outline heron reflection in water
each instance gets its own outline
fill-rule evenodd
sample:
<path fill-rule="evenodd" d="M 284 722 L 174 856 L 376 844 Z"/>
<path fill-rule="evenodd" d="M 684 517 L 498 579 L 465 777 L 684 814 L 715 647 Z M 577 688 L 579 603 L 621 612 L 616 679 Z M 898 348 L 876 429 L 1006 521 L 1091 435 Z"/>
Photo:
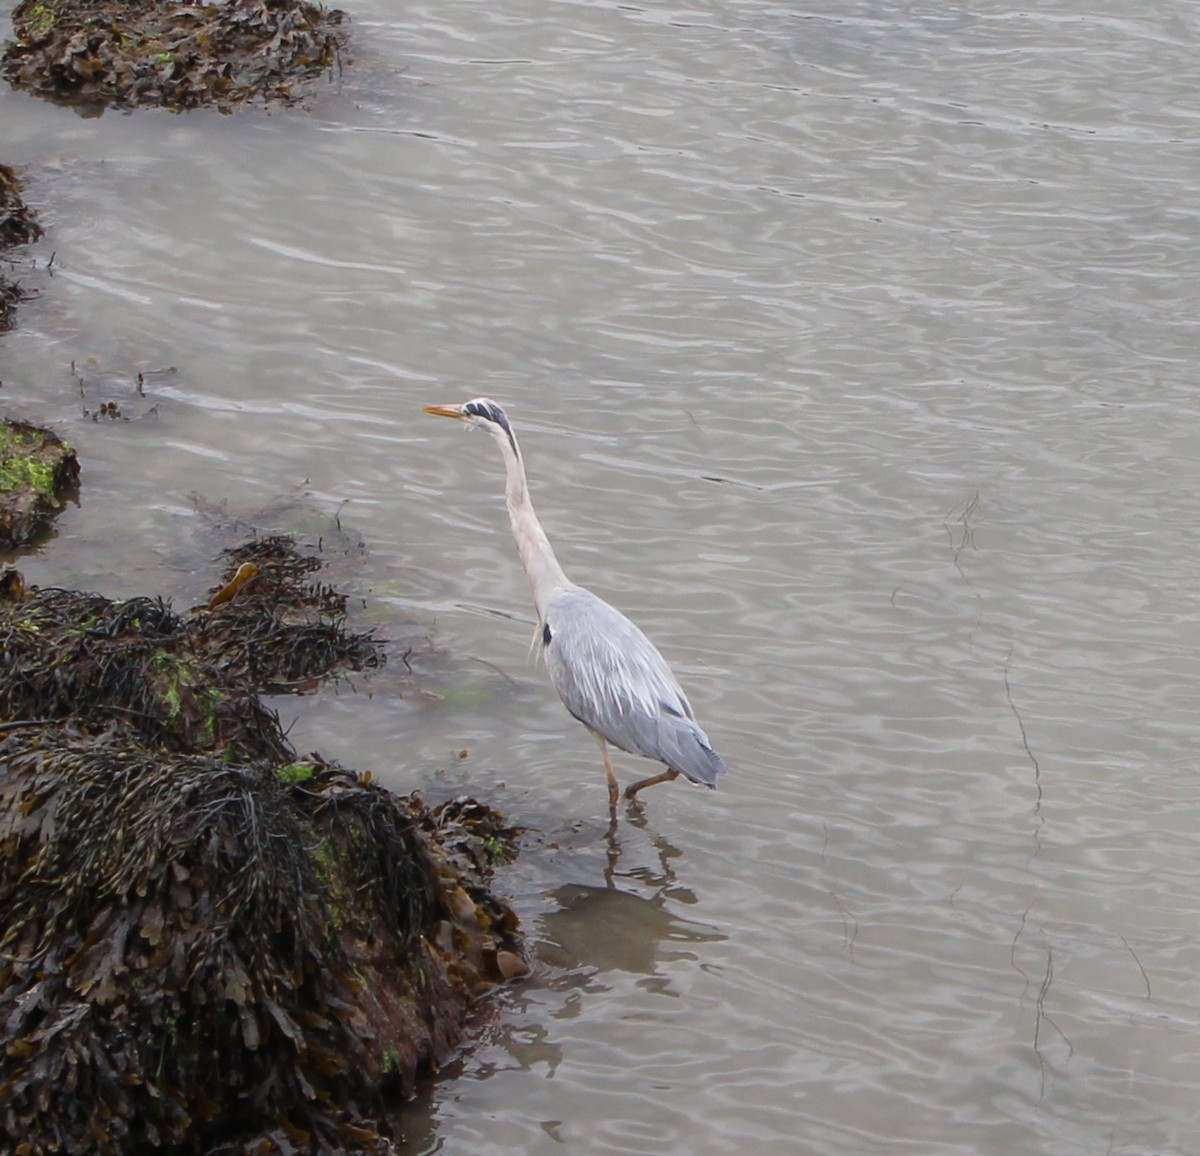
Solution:
<path fill-rule="evenodd" d="M 569 581 L 558 562 L 531 503 L 523 461 L 513 430 L 502 408 L 491 399 L 478 398 L 459 405 L 425 406 L 425 413 L 452 418 L 489 431 L 500 450 L 506 466 L 506 501 L 520 558 L 531 585 L 538 621 L 537 643 L 541 646 L 550 680 L 568 711 L 594 735 L 600 747 L 608 783 L 610 810 L 615 814 L 620 792 L 607 745 L 663 763 L 667 770 L 631 784 L 624 793 L 632 801 L 644 788 L 682 776 L 712 790 L 725 765 L 694 718 L 690 704 L 661 653 L 632 621 L 593 593 Z"/>

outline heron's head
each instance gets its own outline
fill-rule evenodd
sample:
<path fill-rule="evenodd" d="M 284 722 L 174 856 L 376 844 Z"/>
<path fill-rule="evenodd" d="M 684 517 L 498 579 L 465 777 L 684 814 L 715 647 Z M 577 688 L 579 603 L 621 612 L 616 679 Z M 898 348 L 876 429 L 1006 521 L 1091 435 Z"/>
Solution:
<path fill-rule="evenodd" d="M 516 453 L 515 438 L 505 412 L 499 404 L 489 398 L 477 398 L 462 404 L 434 405 L 423 407 L 424 412 L 438 416 L 449 417 L 466 423 L 470 426 L 484 428 L 501 440 L 506 440 Z"/>

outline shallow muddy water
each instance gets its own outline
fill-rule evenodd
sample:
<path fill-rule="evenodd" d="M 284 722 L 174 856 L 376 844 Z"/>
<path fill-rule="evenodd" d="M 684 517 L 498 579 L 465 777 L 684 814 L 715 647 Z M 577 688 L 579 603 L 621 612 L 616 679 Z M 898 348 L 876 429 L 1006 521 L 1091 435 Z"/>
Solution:
<path fill-rule="evenodd" d="M 80 451 L 84 490 L 46 548 L 22 562 L 30 581 L 197 601 L 214 579 L 212 509 L 351 549 L 350 582 L 396 650 L 370 691 L 279 702 L 296 744 L 430 793 L 471 790 L 541 834 L 508 880 L 541 947 L 535 980 L 501 995 L 476 1048 L 413 1114 L 410 1152 L 731 1153 L 1183 1153 L 1193 1148 L 1200 1065 L 1200 804 L 1197 791 L 1200 400 L 1195 381 L 1200 273 L 1198 11 L 1181 3 L 958 7 L 842 2 L 800 9 L 754 0 L 662 7 L 555 0 L 407 5 L 368 0 L 350 8 L 359 62 L 308 114 L 80 116 L 10 92 L 0 93 L 3 162 L 28 166 L 27 198 L 42 211 L 40 294 L 0 343 L 0 404 L 61 431 Z M 420 414 L 420 406 L 485 394 L 504 402 L 522 440 L 536 503 L 566 571 L 627 611 L 662 646 L 731 771 L 717 793 L 663 786 L 608 840 L 598 752 L 527 658 L 532 614 L 503 511 L 501 462 L 490 440 Z M 129 421 L 86 417 L 111 400 Z M 409 638 L 418 688 L 401 677 Z M 625 782 L 649 766 L 618 757 Z"/>

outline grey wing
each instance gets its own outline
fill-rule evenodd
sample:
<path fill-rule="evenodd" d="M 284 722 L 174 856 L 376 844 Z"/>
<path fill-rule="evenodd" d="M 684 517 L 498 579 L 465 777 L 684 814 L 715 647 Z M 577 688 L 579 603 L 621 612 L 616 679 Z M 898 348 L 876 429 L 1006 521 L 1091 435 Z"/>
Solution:
<path fill-rule="evenodd" d="M 632 621 L 586 589 L 571 586 L 552 595 L 547 605 L 542 637 L 547 673 L 569 713 L 620 749 L 659 761 L 695 782 L 712 788 L 725 766 L 694 719 L 690 704 L 659 651 Z"/>

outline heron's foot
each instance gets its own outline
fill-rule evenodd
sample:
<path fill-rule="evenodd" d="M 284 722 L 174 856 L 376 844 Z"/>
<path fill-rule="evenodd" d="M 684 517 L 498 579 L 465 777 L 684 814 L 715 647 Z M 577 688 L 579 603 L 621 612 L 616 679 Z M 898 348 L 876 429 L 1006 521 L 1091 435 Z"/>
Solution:
<path fill-rule="evenodd" d="M 678 777 L 679 772 L 672 770 L 668 770 L 658 775 L 652 776 L 632 784 L 625 790 L 625 800 L 630 801 L 636 801 L 636 796 L 641 790 L 660 783 L 672 781 Z"/>

